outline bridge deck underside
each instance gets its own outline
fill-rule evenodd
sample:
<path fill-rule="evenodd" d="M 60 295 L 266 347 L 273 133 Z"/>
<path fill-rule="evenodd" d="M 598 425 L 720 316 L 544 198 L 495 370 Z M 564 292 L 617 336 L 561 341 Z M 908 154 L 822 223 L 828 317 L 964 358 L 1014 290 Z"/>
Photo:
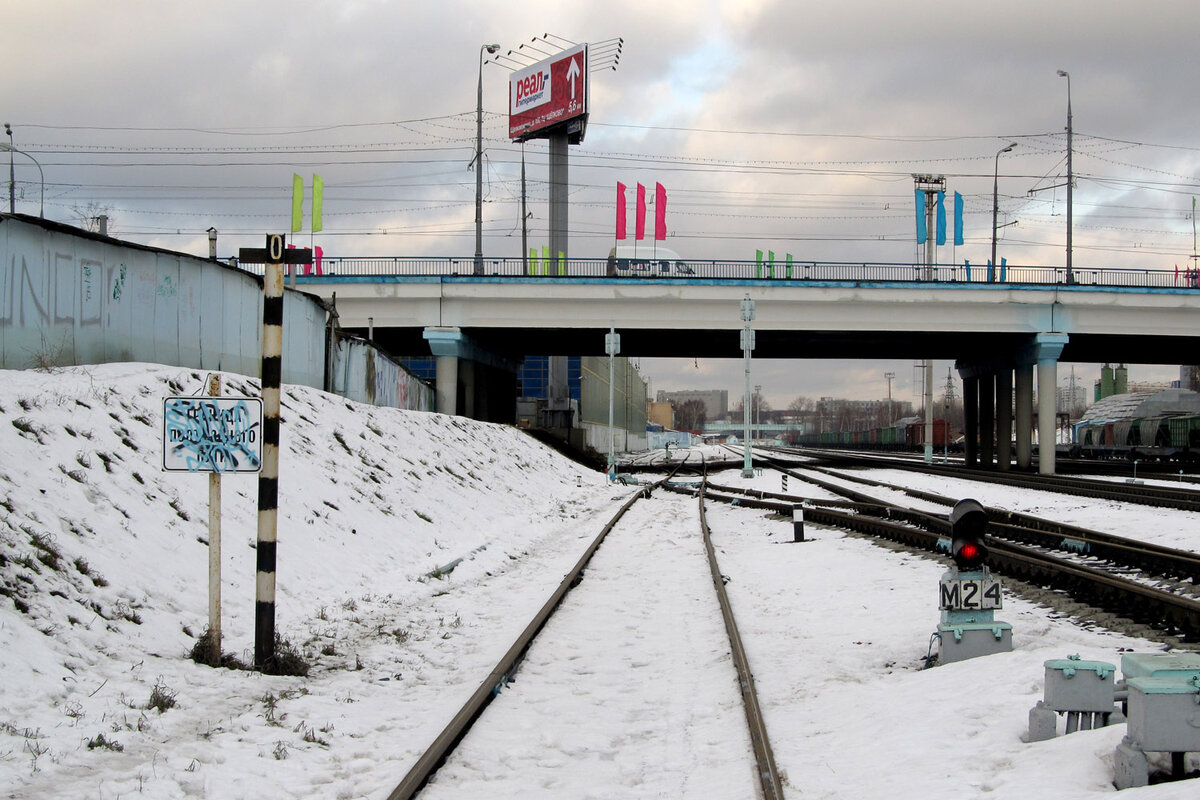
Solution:
<path fill-rule="evenodd" d="M 1032 341 L 1030 335 L 994 332 L 920 332 L 786 331 L 758 330 L 754 358 L 793 359 L 925 359 L 983 361 L 1011 356 Z M 1064 350 L 1060 361 L 1088 363 L 1189 364 L 1200 358 L 1200 337 L 1133 336 L 1074 334 Z M 564 328 L 463 328 L 463 332 L 480 345 L 497 354 L 516 361 L 526 355 L 604 355 L 604 329 Z M 738 330 L 621 329 L 621 355 L 632 357 L 742 358 Z M 386 350 L 398 356 L 424 356 L 430 353 L 421 328 L 374 328 L 374 339 Z M 366 329 L 350 329 L 366 336 Z"/>

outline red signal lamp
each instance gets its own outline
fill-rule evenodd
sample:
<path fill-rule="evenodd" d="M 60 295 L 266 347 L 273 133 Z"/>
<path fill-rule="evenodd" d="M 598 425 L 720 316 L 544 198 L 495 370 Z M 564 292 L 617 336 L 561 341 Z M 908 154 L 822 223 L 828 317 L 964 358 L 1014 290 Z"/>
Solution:
<path fill-rule="evenodd" d="M 977 570 L 983 568 L 988 553 L 985 541 L 985 531 L 988 521 L 986 512 L 982 505 L 973 499 L 964 499 L 957 503 L 949 516 L 951 528 L 951 556 L 960 570 Z"/>

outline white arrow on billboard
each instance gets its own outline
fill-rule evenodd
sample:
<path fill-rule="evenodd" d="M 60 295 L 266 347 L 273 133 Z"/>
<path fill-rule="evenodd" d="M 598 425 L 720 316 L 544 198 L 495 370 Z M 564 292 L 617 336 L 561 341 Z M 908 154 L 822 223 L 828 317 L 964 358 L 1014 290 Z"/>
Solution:
<path fill-rule="evenodd" d="M 574 58 L 572 58 L 571 63 L 568 69 L 566 76 L 570 84 L 570 97 L 574 97 L 576 93 L 575 90 L 575 80 L 580 76 L 581 72 L 578 61 Z"/>

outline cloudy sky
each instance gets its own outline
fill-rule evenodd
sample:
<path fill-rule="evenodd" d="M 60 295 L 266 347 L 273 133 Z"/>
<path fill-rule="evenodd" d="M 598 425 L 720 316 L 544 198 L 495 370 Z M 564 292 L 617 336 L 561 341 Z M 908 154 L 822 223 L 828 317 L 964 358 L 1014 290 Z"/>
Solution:
<path fill-rule="evenodd" d="M 209 227 L 218 228 L 220 257 L 261 242 L 264 231 L 288 230 L 292 173 L 325 179 L 324 230 L 310 239 L 329 255 L 470 255 L 474 250 L 474 136 L 480 45 L 496 42 L 511 59 L 484 65 L 484 253 L 519 256 L 521 146 L 507 141 L 507 83 L 512 63 L 573 43 L 623 40 L 618 68 L 593 72 L 588 136 L 571 154 L 571 256 L 600 258 L 613 244 L 616 182 L 665 185 L 668 195 L 666 245 L 686 258 L 752 259 L 757 248 L 805 260 L 911 262 L 917 255 L 912 173 L 944 174 L 948 191 L 965 195 L 965 244 L 939 248 L 938 261 L 985 263 L 990 252 L 993 179 L 998 181 L 999 254 L 1011 263 L 1064 264 L 1067 80 L 1074 115 L 1074 265 L 1171 269 L 1194 255 L 1192 197 L 1200 192 L 1200 95 L 1195 50 L 1200 8 L 1194 1 L 1022 0 L 990 4 L 853 0 L 841 3 L 770 0 L 610 0 L 606 3 L 343 0 L 339 2 L 211 2 L 201 5 L 124 0 L 104 4 L 24 0 L 7 4 L 0 41 L 8 68 L 0 109 L 13 128 L 13 143 L 43 166 L 46 217 L 72 223 L 103 210 L 118 237 L 204 255 Z M 781 407 L 798 394 L 885 397 L 884 372 L 895 372 L 894 396 L 913 396 L 911 363 L 805 361 L 761 365 L 767 401 Z M 655 388 L 740 388 L 741 364 L 646 360 L 642 365 Z M 546 144 L 526 144 L 530 244 L 547 239 Z M 17 211 L 38 213 L 42 185 L 31 159 L 15 158 Z M 1133 380 L 1170 377 L 1173 370 L 1134 368 Z M 948 365 L 936 365 L 938 387 Z"/>

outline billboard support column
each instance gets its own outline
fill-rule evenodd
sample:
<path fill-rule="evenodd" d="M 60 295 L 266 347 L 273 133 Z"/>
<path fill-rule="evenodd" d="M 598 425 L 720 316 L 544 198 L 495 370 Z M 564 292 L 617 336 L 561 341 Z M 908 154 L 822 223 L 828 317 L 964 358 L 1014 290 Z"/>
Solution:
<path fill-rule="evenodd" d="M 568 254 L 568 201 L 569 179 L 568 152 L 568 133 L 564 130 L 558 130 L 549 134 L 549 164 L 550 248 L 552 256 L 561 267 L 559 256 Z"/>

